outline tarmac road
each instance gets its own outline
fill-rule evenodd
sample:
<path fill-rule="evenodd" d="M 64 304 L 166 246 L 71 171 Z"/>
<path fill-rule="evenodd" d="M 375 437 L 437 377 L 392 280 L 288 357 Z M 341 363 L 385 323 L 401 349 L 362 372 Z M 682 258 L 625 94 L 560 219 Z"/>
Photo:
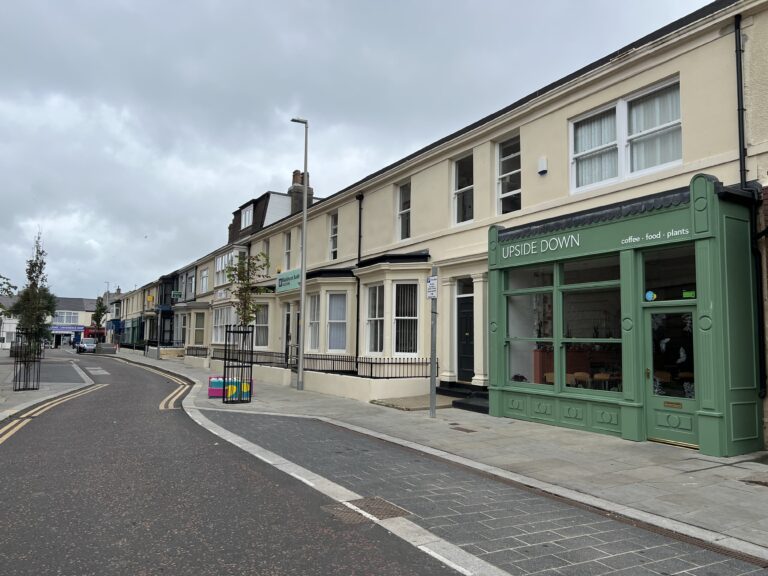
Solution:
<path fill-rule="evenodd" d="M 0 572 L 3 576 L 22 575 L 231 575 L 440 575 L 457 573 L 370 521 L 349 523 L 331 512 L 333 501 L 295 479 L 262 462 L 201 428 L 179 409 L 178 396 L 169 410 L 163 402 L 182 388 L 170 378 L 105 357 L 76 356 L 79 365 L 96 384 L 73 394 L 77 395 L 46 410 L 32 408 L 2 423 L 0 439 L 0 510 Z M 74 358 L 68 350 L 54 350 L 47 355 Z"/>

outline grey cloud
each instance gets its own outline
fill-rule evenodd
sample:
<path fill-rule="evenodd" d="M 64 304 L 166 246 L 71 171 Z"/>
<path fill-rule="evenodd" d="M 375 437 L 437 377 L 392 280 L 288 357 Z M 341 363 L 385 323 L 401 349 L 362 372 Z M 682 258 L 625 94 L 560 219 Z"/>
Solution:
<path fill-rule="evenodd" d="M 537 2 L 444 0 L 369 2 L 348 0 L 275 2 L 194 0 L 190 2 L 30 0 L 0 3 L 0 195 L 3 201 L 0 224 L 10 239 L 0 257 L 0 272 L 20 285 L 35 231 L 40 225 L 49 252 L 50 281 L 59 295 L 86 296 L 103 289 L 106 279 L 132 288 L 223 245 L 232 209 L 265 190 L 286 190 L 291 170 L 302 165 L 302 131 L 287 120 L 297 114 L 310 118 L 310 169 L 318 195 L 327 196 L 401 157 L 476 120 L 704 4 L 701 0 L 632 2 L 544 0 Z"/>

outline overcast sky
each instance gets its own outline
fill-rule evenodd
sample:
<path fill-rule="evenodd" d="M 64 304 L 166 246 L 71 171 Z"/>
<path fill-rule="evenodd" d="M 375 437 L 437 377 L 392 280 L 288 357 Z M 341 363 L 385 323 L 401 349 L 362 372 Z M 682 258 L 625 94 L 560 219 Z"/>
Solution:
<path fill-rule="evenodd" d="M 2 0 L 0 10 L 0 272 L 22 288 L 36 233 L 42 231 L 50 287 L 57 296 L 93 297 L 118 284 L 125 292 L 173 271 L 225 244 L 233 209 L 266 190 L 287 191 L 292 171 L 303 165 L 303 128 L 289 120 L 298 115 L 310 119 L 310 171 L 316 196 L 327 197 L 380 168 L 507 105 L 557 79 L 708 3 L 701 0 L 333 0 L 178 0 L 174 1 L 90 0 Z"/>

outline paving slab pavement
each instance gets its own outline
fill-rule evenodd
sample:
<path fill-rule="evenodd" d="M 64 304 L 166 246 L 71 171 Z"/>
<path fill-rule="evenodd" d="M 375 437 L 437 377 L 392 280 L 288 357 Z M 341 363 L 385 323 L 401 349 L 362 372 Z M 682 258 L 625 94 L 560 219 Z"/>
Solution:
<path fill-rule="evenodd" d="M 9 350 L 0 350 L 0 422 L 34 405 L 93 384 L 92 380 L 73 360 L 67 352 L 61 353 L 46 352 L 46 357 L 41 360 L 40 375 L 40 385 L 38 390 L 13 391 L 13 377 L 14 363 Z"/>
<path fill-rule="evenodd" d="M 258 370 L 256 366 L 253 402 L 245 404 L 225 405 L 218 399 L 208 399 L 205 386 L 210 370 L 190 367 L 179 360 L 157 360 L 122 349 L 117 357 L 158 367 L 188 378 L 199 384 L 185 400 L 185 408 L 237 413 L 309 417 L 408 447 L 584 504 L 719 545 L 734 551 L 768 559 L 768 489 L 759 479 L 768 480 L 768 452 L 762 452 L 731 458 L 707 457 L 694 450 L 650 442 L 636 443 L 604 435 L 515 420 L 498 418 L 451 408 L 439 410 L 433 420 L 423 411 L 404 411 L 288 387 L 258 383 Z"/>

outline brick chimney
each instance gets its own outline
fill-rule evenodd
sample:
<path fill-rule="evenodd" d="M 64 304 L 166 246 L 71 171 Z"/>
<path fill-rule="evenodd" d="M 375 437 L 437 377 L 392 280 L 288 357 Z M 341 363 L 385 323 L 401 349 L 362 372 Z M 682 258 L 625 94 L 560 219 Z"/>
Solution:
<path fill-rule="evenodd" d="M 288 194 L 291 199 L 291 214 L 302 211 L 303 205 L 303 198 L 304 174 L 299 170 L 294 170 L 292 176 L 292 185 L 288 190 Z M 310 186 L 307 191 L 307 206 L 310 207 L 313 202 L 313 188 Z M 308 184 L 309 182 L 309 175 L 306 174 Z"/>

